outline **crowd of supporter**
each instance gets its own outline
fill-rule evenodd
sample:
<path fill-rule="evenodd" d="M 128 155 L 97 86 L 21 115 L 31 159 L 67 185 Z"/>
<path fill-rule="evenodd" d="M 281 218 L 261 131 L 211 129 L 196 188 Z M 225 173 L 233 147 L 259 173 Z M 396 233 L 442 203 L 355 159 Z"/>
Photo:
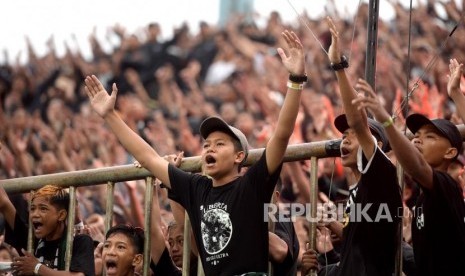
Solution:
<path fill-rule="evenodd" d="M 5 179 L 128 164 L 135 161 L 120 144 L 112 133 L 103 127 L 102 119 L 92 111 L 84 89 L 84 76 L 95 74 L 110 92 L 112 83 L 118 84 L 117 110 L 125 122 L 163 155 L 183 152 L 186 157 L 200 155 L 202 141 L 198 130 L 201 122 L 208 116 L 218 115 L 244 133 L 253 148 L 263 148 L 275 124 L 284 96 L 288 74 L 275 50 L 283 45 L 281 34 L 286 28 L 295 31 L 303 44 L 306 56 L 306 66 L 309 79 L 302 94 L 301 108 L 291 140 L 292 144 L 341 138 L 333 124 L 334 118 L 343 112 L 336 80 L 325 52 L 332 39 L 323 18 L 309 18 L 303 15 L 306 25 L 296 22 L 283 22 L 278 11 L 267 16 L 266 26 L 260 26 L 237 15 L 231 18 L 224 28 L 199 22 L 199 33 L 192 33 L 188 25 L 180 25 L 167 40 L 161 41 L 160 27 L 156 22 L 146 26 L 144 36 L 128 33 L 119 24 L 111 30 L 119 39 L 119 45 L 106 52 L 94 33 L 89 36 L 93 58 L 85 59 L 80 51 L 67 49 L 65 56 L 58 56 L 52 43 L 44 56 L 38 56 L 29 41 L 27 64 L 8 63 L 0 64 L 0 140 L 3 146 L 0 155 L 0 176 Z M 396 16 L 390 21 L 378 21 L 378 49 L 376 69 L 376 92 L 395 117 L 395 126 L 404 129 L 406 115 L 414 112 L 423 114 L 430 118 L 446 118 L 457 124 L 463 123 L 455 113 L 455 107 L 447 94 L 448 59 L 455 58 L 460 62 L 465 62 L 465 28 L 460 24 L 450 36 L 453 28 L 461 21 L 462 9 L 455 1 L 419 3 L 412 13 L 397 1 L 391 0 Z M 362 3 L 352 20 L 334 10 L 331 15 L 339 29 L 341 45 L 351 51 L 343 53 L 349 58 L 350 67 L 347 71 L 352 81 L 364 77 L 367 36 L 368 4 Z M 103 242 L 106 185 L 78 188 L 78 199 L 81 205 L 81 215 L 95 240 Z M 116 221 L 143 227 L 143 216 L 127 206 L 143 204 L 145 185 L 139 180 L 116 184 L 115 203 Z M 282 184 L 281 198 L 284 202 L 310 202 L 308 162 L 285 163 L 281 176 Z M 320 159 L 319 189 L 334 202 L 347 199 L 348 182 L 345 171 L 337 158 Z M 172 218 L 165 190 L 159 196 L 166 225 Z M 296 223 L 302 254 L 305 248 L 306 226 L 299 219 Z M 410 208 L 416 192 L 413 186 L 407 185 L 403 200 Z M 446 14 L 440 16 L 436 10 L 440 5 Z M 409 99 L 404 98 L 411 91 Z"/>

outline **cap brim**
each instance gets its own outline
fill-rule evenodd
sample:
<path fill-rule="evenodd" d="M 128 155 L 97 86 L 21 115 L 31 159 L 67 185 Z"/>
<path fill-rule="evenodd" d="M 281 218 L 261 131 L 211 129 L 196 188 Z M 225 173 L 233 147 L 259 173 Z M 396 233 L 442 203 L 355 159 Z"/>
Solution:
<path fill-rule="evenodd" d="M 348 124 L 347 119 L 345 115 L 346 114 L 342 114 L 338 116 L 337 116 L 334 121 L 334 124 L 336 128 L 340 133 L 344 133 L 348 128 L 350 128 Z"/>
<path fill-rule="evenodd" d="M 374 120 L 370 118 L 368 118 L 368 126 L 371 133 L 379 139 L 383 144 L 383 148 L 381 149 L 385 152 L 391 150 L 388 139 L 387 138 L 382 127 L 379 123 Z M 347 121 L 345 114 L 341 114 L 335 118 L 334 123 L 335 127 L 342 133 L 343 133 L 348 129 L 350 128 Z"/>
<path fill-rule="evenodd" d="M 409 130 L 414 134 L 423 126 L 428 124 L 433 125 L 436 129 L 442 133 L 442 131 L 436 127 L 436 126 L 433 122 L 423 115 L 419 114 L 413 114 L 409 116 L 408 116 L 406 120 L 406 124 Z"/>
<path fill-rule="evenodd" d="M 209 117 L 202 122 L 200 126 L 200 133 L 203 139 L 207 138 L 209 134 L 215 131 L 221 131 L 229 134 L 233 136 L 233 137 L 237 137 L 236 136 L 231 130 L 228 125 L 225 121 L 218 117 Z"/>

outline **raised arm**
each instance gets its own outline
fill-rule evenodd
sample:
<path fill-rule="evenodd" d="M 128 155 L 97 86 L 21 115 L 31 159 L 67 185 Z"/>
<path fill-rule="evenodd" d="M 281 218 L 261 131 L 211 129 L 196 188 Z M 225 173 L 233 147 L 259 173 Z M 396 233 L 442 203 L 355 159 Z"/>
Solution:
<path fill-rule="evenodd" d="M 375 93 L 371 89 L 364 91 L 366 95 L 360 95 L 351 102 L 360 109 L 367 108 L 375 117 L 379 122 L 383 122 L 389 141 L 391 148 L 395 152 L 397 160 L 402 166 L 407 174 L 411 176 L 416 181 L 426 189 L 431 189 L 433 186 L 433 175 L 431 166 L 426 162 L 419 150 L 417 150 L 407 137 L 400 132 L 393 124 L 392 119 L 380 102 Z"/>
<path fill-rule="evenodd" d="M 162 181 L 167 187 L 171 187 L 170 185 L 168 173 L 168 162 L 162 157 L 121 119 L 114 108 L 117 95 L 117 88 L 116 84 L 113 84 L 111 96 L 110 96 L 101 83 L 95 75 L 87 76 L 85 80 L 85 89 L 88 96 L 90 98 L 92 107 L 105 121 L 121 143 L 129 153 L 131 153 L 142 166 L 151 172 L 154 176 Z"/>
<path fill-rule="evenodd" d="M 302 89 L 299 85 L 294 86 L 288 85 L 292 87 L 287 90 L 284 102 L 280 112 L 275 132 L 270 139 L 266 147 L 266 159 L 269 172 L 271 173 L 275 171 L 281 163 L 291 135 L 293 131 L 299 108 L 300 100 Z M 294 32 L 290 32 L 286 30 L 282 34 L 282 35 L 288 46 L 288 56 L 281 47 L 277 49 L 277 50 L 285 67 L 292 76 L 302 76 L 306 75 L 305 67 L 305 63 L 302 44 L 297 36 Z"/>
<path fill-rule="evenodd" d="M 0 211 L 2 215 L 3 215 L 5 220 L 8 224 L 12 230 L 14 230 L 15 218 L 16 214 L 16 210 L 14 206 L 10 200 L 6 192 L 3 187 L 3 186 L 0 185 Z"/>
<path fill-rule="evenodd" d="M 337 78 L 344 109 L 348 125 L 355 131 L 358 140 L 367 159 L 370 159 L 374 152 L 374 143 L 368 125 L 366 111 L 363 109 L 358 110 L 357 107 L 352 104 L 352 100 L 357 97 L 357 91 L 352 86 L 347 76 L 344 68 L 338 70 L 334 70 Z M 331 64 L 337 64 L 341 63 L 341 53 L 339 49 L 339 34 L 334 23 L 330 17 L 327 17 L 327 21 L 332 37 L 332 42 L 328 52 L 328 56 Z"/>

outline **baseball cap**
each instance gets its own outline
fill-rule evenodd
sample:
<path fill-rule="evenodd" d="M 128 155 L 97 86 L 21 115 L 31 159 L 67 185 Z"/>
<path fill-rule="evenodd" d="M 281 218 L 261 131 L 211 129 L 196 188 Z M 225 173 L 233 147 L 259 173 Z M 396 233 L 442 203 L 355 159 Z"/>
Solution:
<path fill-rule="evenodd" d="M 248 143 L 245 135 L 238 129 L 228 124 L 222 119 L 215 116 L 206 118 L 201 124 L 200 127 L 200 133 L 203 139 L 207 138 L 209 134 L 215 131 L 220 131 L 225 133 L 229 135 L 240 142 L 242 149 L 245 153 L 245 157 L 240 165 L 244 163 L 247 158 L 249 150 L 248 147 Z"/>
<path fill-rule="evenodd" d="M 423 115 L 419 114 L 413 114 L 408 116 L 406 120 L 406 124 L 409 130 L 414 134 L 423 126 L 428 124 L 434 126 L 438 130 L 439 134 L 449 140 L 452 147 L 456 148 L 458 152 L 457 155 L 462 152 L 462 137 L 457 127 L 453 123 L 448 120 L 444 119 L 435 119 L 431 120 Z"/>
<path fill-rule="evenodd" d="M 376 137 L 378 141 L 381 141 L 383 145 L 381 149 L 384 151 L 382 152 L 387 152 L 391 150 L 391 148 L 389 144 L 389 141 L 383 127 L 380 123 L 376 121 L 371 118 L 368 118 L 368 125 L 371 133 Z M 335 118 L 334 123 L 335 127 L 342 133 L 347 130 L 347 129 L 351 127 L 348 125 L 347 119 L 345 114 L 341 114 Z"/>

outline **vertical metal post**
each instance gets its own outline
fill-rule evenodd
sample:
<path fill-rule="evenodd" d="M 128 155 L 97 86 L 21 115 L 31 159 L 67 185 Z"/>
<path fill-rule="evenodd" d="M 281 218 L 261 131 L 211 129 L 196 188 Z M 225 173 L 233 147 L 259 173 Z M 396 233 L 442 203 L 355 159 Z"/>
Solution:
<path fill-rule="evenodd" d="M 33 227 L 30 214 L 31 214 L 31 209 L 32 197 L 34 192 L 32 190 L 29 194 L 28 205 L 29 213 L 28 222 L 29 222 L 27 242 L 27 251 L 33 254 L 34 254 L 33 241 Z"/>
<path fill-rule="evenodd" d="M 201 259 L 199 254 L 198 259 L 197 275 L 198 276 L 205 276 L 203 269 L 203 268 L 202 264 Z"/>
<path fill-rule="evenodd" d="M 114 186 L 115 186 L 114 182 L 109 181 L 107 184 L 106 199 L 106 206 L 105 225 L 105 235 L 110 228 L 111 228 L 113 219 L 113 215 L 114 195 Z"/>
<path fill-rule="evenodd" d="M 75 213 L 76 205 L 76 189 L 74 186 L 70 186 L 69 189 L 69 197 L 70 201 L 69 203 L 67 223 L 66 240 L 65 263 L 65 271 L 69 271 L 72 256 L 73 244 L 75 218 L 76 212 Z"/>
<path fill-rule="evenodd" d="M 150 250 L 151 240 L 151 214 L 152 210 L 153 192 L 153 177 L 146 177 L 146 185 L 144 205 L 144 230 L 145 232 L 144 237 L 143 270 L 143 275 L 146 276 L 150 275 L 149 271 L 149 267 L 151 258 Z"/>
<path fill-rule="evenodd" d="M 182 275 L 184 276 L 188 276 L 190 272 L 190 265 L 191 245 L 191 236 L 190 229 L 191 227 L 189 217 L 186 212 L 185 214 L 184 225 L 184 233 L 183 254 L 183 260 Z"/>
<path fill-rule="evenodd" d="M 316 230 L 317 222 L 314 220 L 317 216 L 317 211 L 318 189 L 318 157 L 311 157 L 311 161 L 310 184 L 310 203 L 311 207 L 310 211 L 312 220 L 310 221 L 309 234 L 308 239 L 309 237 L 309 248 L 316 250 Z M 311 270 L 309 275 L 314 276 L 318 275 L 316 270 Z"/>
<path fill-rule="evenodd" d="M 366 48 L 367 50 L 366 55 L 365 78 L 368 83 L 375 89 L 375 84 L 376 62 L 377 46 L 378 30 L 379 8 L 379 0 L 369 0 L 369 12 L 367 26 L 367 44 Z"/>

